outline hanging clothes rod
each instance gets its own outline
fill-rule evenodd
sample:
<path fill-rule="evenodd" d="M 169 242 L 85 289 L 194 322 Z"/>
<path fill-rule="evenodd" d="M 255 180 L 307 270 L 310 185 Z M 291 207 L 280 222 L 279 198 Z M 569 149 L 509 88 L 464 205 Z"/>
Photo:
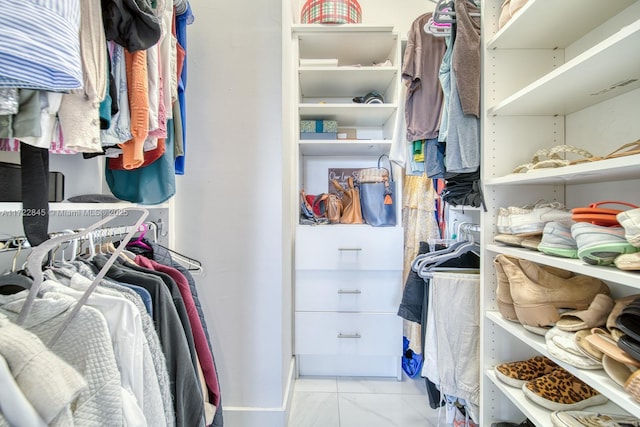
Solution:
<path fill-rule="evenodd" d="M 135 226 L 119 226 L 115 227 L 111 227 L 99 228 L 76 238 L 79 240 L 89 240 L 90 237 L 95 238 L 102 238 L 125 235 L 134 230 Z M 3 245 L 0 249 L 0 252 L 4 252 L 13 251 L 21 249 L 27 249 L 31 247 L 25 236 L 10 236 L 8 235 L 0 239 Z M 150 221 L 145 223 L 135 231 L 142 232 L 148 230 L 153 232 L 153 238 L 151 239 L 155 244 L 158 240 L 158 236 L 161 232 L 161 228 L 156 222 Z M 77 229 L 75 230 L 70 230 L 58 231 L 49 233 L 49 239 L 62 236 L 68 236 L 72 233 L 80 233 L 85 229 Z M 142 228 L 145 224 L 147 228 Z"/>

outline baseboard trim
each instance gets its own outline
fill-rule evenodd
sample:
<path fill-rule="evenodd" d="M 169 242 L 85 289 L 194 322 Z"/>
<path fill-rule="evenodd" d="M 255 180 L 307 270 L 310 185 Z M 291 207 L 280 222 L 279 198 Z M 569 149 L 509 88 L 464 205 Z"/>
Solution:
<path fill-rule="evenodd" d="M 290 364 L 286 388 L 285 388 L 281 407 L 250 407 L 228 406 L 223 406 L 223 414 L 225 425 L 237 427 L 286 427 L 291 407 L 291 403 L 293 395 L 293 388 L 296 375 L 296 371 L 295 358 L 292 358 Z"/>

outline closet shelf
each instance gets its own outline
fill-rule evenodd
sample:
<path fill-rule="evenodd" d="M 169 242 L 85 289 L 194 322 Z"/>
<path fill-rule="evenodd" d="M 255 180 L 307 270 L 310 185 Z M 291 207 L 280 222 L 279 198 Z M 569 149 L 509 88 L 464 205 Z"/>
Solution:
<path fill-rule="evenodd" d="M 515 116 L 519 115 L 550 116 L 570 114 L 633 90 L 640 87 L 640 55 L 631 54 L 640 46 L 640 20 L 624 27 L 610 37 L 567 62 L 553 71 L 495 105 L 488 110 L 488 116 Z"/>
<path fill-rule="evenodd" d="M 636 403 L 631 396 L 619 385 L 612 380 L 604 370 L 586 370 L 580 369 L 566 363 L 559 361 L 549 354 L 546 347 L 544 337 L 525 330 L 520 324 L 506 320 L 496 311 L 490 311 L 485 314 L 489 320 L 509 333 L 537 352 L 546 356 L 552 359 L 559 365 L 609 398 L 611 402 L 603 406 L 610 412 L 621 413 L 627 411 L 636 417 L 640 417 L 640 404 Z M 509 389 L 518 390 L 505 385 L 506 389 L 500 388 L 509 394 Z M 521 398 L 525 400 L 527 399 L 520 393 Z M 610 403 L 616 401 L 617 405 Z M 500 381 L 496 379 L 498 384 Z"/>
<path fill-rule="evenodd" d="M 620 270 L 613 266 L 595 266 L 589 265 L 580 260 L 552 256 L 539 252 L 531 250 L 505 246 L 494 244 L 488 244 L 486 250 L 496 253 L 512 256 L 529 260 L 534 262 L 559 268 L 585 275 L 594 277 L 602 280 L 616 283 L 630 287 L 640 289 L 640 273 Z"/>
<path fill-rule="evenodd" d="M 397 109 L 397 104 L 299 104 L 299 111 L 300 119 L 313 119 L 336 120 L 339 126 L 344 126 L 381 127 L 394 115 Z"/>
<path fill-rule="evenodd" d="M 519 408 L 526 417 L 539 426 L 550 426 L 550 417 L 551 411 L 544 408 L 532 402 L 525 397 L 521 389 L 509 386 L 498 380 L 494 372 L 490 370 L 484 373 L 492 383 L 503 392 L 504 395 Z M 609 403 L 597 406 L 589 407 L 588 410 L 603 413 L 625 413 L 621 409 L 610 401 Z"/>
<path fill-rule="evenodd" d="M 375 63 L 381 63 L 389 59 L 396 65 L 396 57 L 398 36 L 391 26 L 380 26 L 356 24 L 334 25 L 326 25 L 316 24 L 306 25 L 294 25 L 292 29 L 293 35 L 298 38 L 300 59 L 337 59 L 339 65 L 352 65 L 371 66 Z"/>
<path fill-rule="evenodd" d="M 637 166 L 640 159 L 639 155 L 621 157 L 556 168 L 550 168 L 542 169 L 527 173 L 511 174 L 496 178 L 489 178 L 484 181 L 484 185 L 491 186 L 509 185 L 552 184 L 580 184 L 600 182 L 618 181 L 630 179 L 636 179 L 640 177 L 640 171 Z"/>
<path fill-rule="evenodd" d="M 324 98 L 347 97 L 363 96 L 373 90 L 384 93 L 388 87 L 394 84 L 396 75 L 398 71 L 397 67 L 300 67 L 299 72 L 300 89 L 302 98 Z"/>
<path fill-rule="evenodd" d="M 391 147 L 392 142 L 389 140 L 329 140 L 325 141 L 321 140 L 299 140 L 299 149 L 301 154 L 307 156 L 378 156 L 388 153 Z"/>
<path fill-rule="evenodd" d="M 604 22 L 617 14 L 633 3 L 635 0 L 617 0 L 613 1 L 591 0 L 567 0 L 550 2 L 543 0 L 529 0 L 515 16 L 504 25 L 487 44 L 487 49 L 526 48 L 546 48 L 550 49 L 566 47 Z M 545 23 L 542 31 L 540 23 Z"/>

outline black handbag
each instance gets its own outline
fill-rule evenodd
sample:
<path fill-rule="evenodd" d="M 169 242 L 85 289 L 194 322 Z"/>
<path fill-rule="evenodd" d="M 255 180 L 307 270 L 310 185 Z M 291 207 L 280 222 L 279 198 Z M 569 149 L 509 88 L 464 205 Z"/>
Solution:
<path fill-rule="evenodd" d="M 369 168 L 361 170 L 357 173 L 363 219 L 368 224 L 372 226 L 395 226 L 397 222 L 396 215 L 396 200 L 397 198 L 395 181 L 393 180 L 392 167 L 388 156 L 384 154 L 378 158 L 377 168 Z M 389 170 L 381 166 L 381 161 L 385 156 L 389 162 Z"/>

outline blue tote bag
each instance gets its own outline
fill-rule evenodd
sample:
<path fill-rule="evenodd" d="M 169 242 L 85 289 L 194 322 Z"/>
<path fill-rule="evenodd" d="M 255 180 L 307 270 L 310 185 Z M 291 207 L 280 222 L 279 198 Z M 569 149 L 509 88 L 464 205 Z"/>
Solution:
<path fill-rule="evenodd" d="M 372 226 L 394 226 L 397 224 L 396 213 L 396 185 L 393 178 L 391 162 L 389 160 L 389 169 L 381 167 L 381 162 L 384 157 L 389 157 L 385 154 L 379 157 L 377 168 L 372 168 L 362 169 L 358 171 L 358 184 L 360 191 L 361 206 L 363 218 L 366 223 Z"/>

